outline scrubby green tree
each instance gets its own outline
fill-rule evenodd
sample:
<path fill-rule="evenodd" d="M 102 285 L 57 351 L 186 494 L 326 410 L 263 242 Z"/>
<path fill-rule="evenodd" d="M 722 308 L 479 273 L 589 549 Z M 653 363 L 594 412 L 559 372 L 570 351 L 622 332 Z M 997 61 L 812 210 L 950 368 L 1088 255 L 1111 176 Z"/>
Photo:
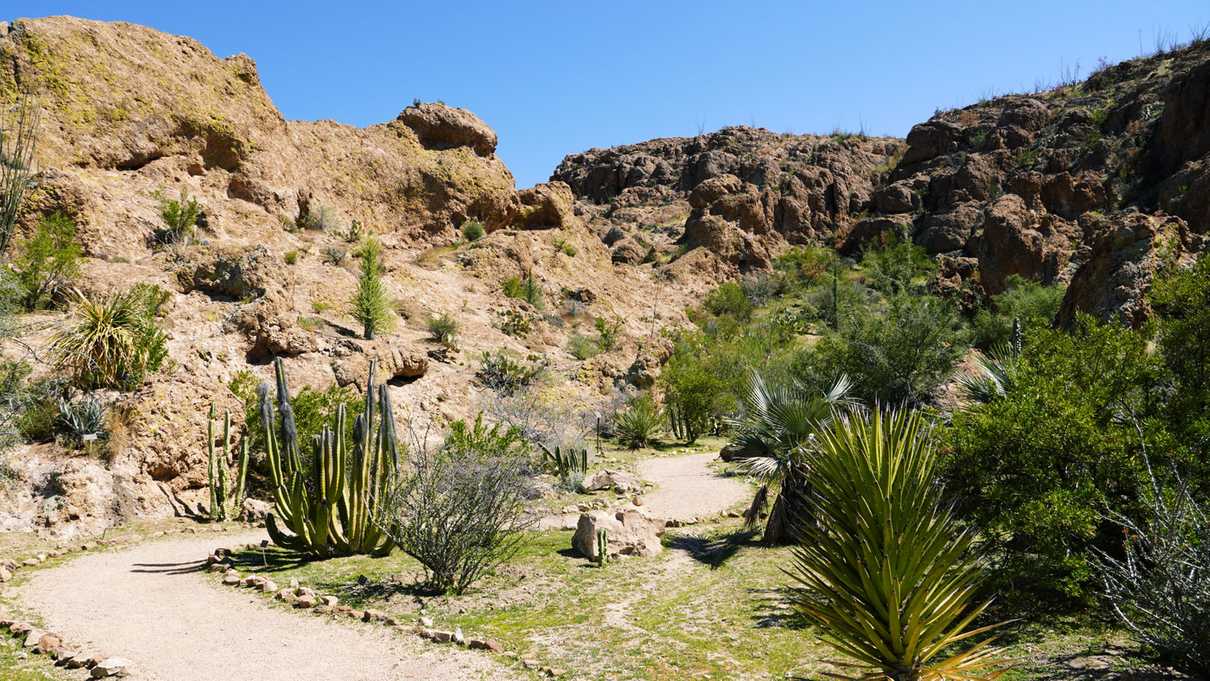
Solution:
<path fill-rule="evenodd" d="M 391 317 L 391 306 L 382 279 L 381 246 L 376 238 L 370 237 L 364 243 L 358 253 L 361 262 L 358 286 L 353 302 L 352 316 L 362 325 L 364 338 L 371 341 L 376 334 L 389 329 Z"/>
<path fill-rule="evenodd" d="M 1172 418 L 1193 447 L 1210 451 L 1210 256 L 1203 255 L 1191 269 L 1173 271 L 1157 279 L 1150 294 L 1151 302 L 1158 317 L 1156 326 L 1158 345 L 1165 363 L 1172 374 L 1175 388 L 1168 405 Z"/>
<path fill-rule="evenodd" d="M 161 199 L 160 215 L 165 225 L 156 232 L 156 240 L 163 244 L 175 244 L 185 242 L 192 238 L 197 224 L 202 213 L 201 206 L 195 198 L 190 197 L 186 188 L 182 188 L 178 199 Z"/>
<path fill-rule="evenodd" d="M 1089 558 L 1094 549 L 1118 552 L 1122 535 L 1104 515 L 1108 508 L 1127 515 L 1137 513 L 1146 478 L 1135 428 L 1121 420 L 1125 413 L 1136 414 L 1150 450 L 1165 453 L 1156 470 L 1168 470 L 1183 455 L 1163 422 L 1166 374 L 1160 358 L 1149 352 L 1147 338 L 1128 329 L 1082 317 L 1073 333 L 1045 329 L 1030 335 L 1015 368 L 1011 387 L 1002 397 L 955 414 L 948 436 L 950 453 L 946 460 L 947 488 L 955 495 L 958 511 L 980 529 L 997 564 L 1003 587 L 1021 604 L 1048 603 L 1059 609 L 1079 608 L 1091 603 L 1094 587 Z"/>
<path fill-rule="evenodd" d="M 76 239 L 76 225 L 71 219 L 59 213 L 42 218 L 32 236 L 19 244 L 18 252 L 13 261 L 13 268 L 23 289 L 22 304 L 28 310 L 43 309 L 51 305 L 57 297 L 65 294 L 72 281 L 78 276 L 82 250 Z"/>
<path fill-rule="evenodd" d="M 748 321 L 751 317 L 754 307 L 740 283 L 732 281 L 723 283 L 707 295 L 704 301 L 704 307 L 707 311 L 716 316 L 729 316 L 740 322 Z"/>
<path fill-rule="evenodd" d="M 894 295 L 910 291 L 921 291 L 926 280 L 936 269 L 936 262 L 929 257 L 924 249 L 907 240 L 895 238 L 878 248 L 870 248 L 862 255 L 861 266 L 868 285 L 886 295 Z"/>

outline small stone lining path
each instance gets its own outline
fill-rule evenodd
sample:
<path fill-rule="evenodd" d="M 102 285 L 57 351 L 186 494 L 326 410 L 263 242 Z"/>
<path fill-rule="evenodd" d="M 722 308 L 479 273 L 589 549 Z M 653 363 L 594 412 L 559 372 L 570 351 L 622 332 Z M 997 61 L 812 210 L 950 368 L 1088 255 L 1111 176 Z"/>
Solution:
<path fill-rule="evenodd" d="M 63 566 L 36 572 L 20 590 L 21 601 L 41 616 L 46 628 L 79 645 L 132 659 L 130 678 L 140 681 L 226 681 L 255 678 L 259 681 L 294 681 L 298 679 L 339 679 L 343 681 L 505 679 L 518 677 L 488 654 L 430 644 L 414 636 L 396 635 L 381 627 L 344 624 L 317 617 L 307 617 L 270 607 L 258 593 L 217 588 L 203 561 L 216 544 L 235 545 L 258 542 L 267 535 L 259 532 L 203 536 L 146 543 L 128 549 L 86 555 Z"/>

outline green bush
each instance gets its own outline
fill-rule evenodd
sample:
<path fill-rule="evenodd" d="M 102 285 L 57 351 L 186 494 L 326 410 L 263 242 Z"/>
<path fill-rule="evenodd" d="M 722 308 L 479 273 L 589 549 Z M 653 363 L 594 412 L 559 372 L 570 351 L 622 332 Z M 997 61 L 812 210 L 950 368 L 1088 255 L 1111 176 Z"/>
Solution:
<path fill-rule="evenodd" d="M 573 334 L 568 338 L 567 347 L 569 353 L 578 360 L 584 361 L 601 353 L 601 349 L 596 340 L 580 334 Z"/>
<path fill-rule="evenodd" d="M 740 283 L 735 282 L 725 282 L 708 294 L 704 302 L 704 307 L 707 311 L 716 316 L 729 316 L 741 322 L 748 321 L 751 317 L 754 307 Z"/>
<path fill-rule="evenodd" d="M 165 199 L 161 197 L 160 215 L 165 225 L 156 230 L 153 235 L 157 243 L 168 245 L 186 242 L 193 237 L 197 223 L 202 214 L 202 208 L 195 198 L 190 197 L 186 188 L 182 188 L 178 199 Z"/>
<path fill-rule="evenodd" d="M 540 285 L 530 272 L 523 277 L 514 276 L 507 279 L 502 283 L 502 290 L 507 297 L 524 300 L 536 309 L 541 310 L 544 306 L 544 294 Z"/>
<path fill-rule="evenodd" d="M 1169 272 L 1156 280 L 1149 296 L 1158 318 L 1156 326 L 1158 346 L 1164 362 L 1172 376 L 1175 390 L 1168 403 L 1169 416 L 1186 440 L 1193 445 L 1210 451 L 1210 257 L 1203 255 L 1192 269 Z M 1203 462 L 1201 472 L 1196 473 L 1201 480 L 1210 480 L 1210 462 Z M 1201 487 L 1200 492 L 1210 491 L 1207 487 Z"/>
<path fill-rule="evenodd" d="M 791 287 L 812 285 L 821 282 L 828 277 L 836 263 L 837 255 L 832 249 L 815 247 L 794 247 L 774 260 L 774 268 L 786 276 L 788 283 Z"/>
<path fill-rule="evenodd" d="M 486 235 L 484 225 L 478 220 L 471 219 L 466 221 L 462 224 L 461 231 L 462 237 L 468 242 L 474 242 Z"/>
<path fill-rule="evenodd" d="M 520 428 L 499 423 L 489 426 L 484 423 L 482 412 L 476 416 L 474 421 L 469 423 L 461 419 L 451 422 L 442 446 L 448 452 L 460 457 L 479 457 L 487 460 L 520 457 L 530 454 L 530 447 Z"/>
<path fill-rule="evenodd" d="M 83 252 L 76 240 L 76 225 L 71 219 L 58 212 L 41 220 L 32 236 L 21 243 L 12 265 L 23 291 L 22 303 L 26 310 L 45 309 L 61 298 L 79 273 L 79 262 Z"/>
<path fill-rule="evenodd" d="M 1168 470 L 1179 452 L 1162 422 L 1150 415 L 1163 414 L 1165 396 L 1163 367 L 1158 358 L 1148 352 L 1146 338 L 1127 329 L 1082 318 L 1073 334 L 1044 329 L 1027 337 L 1024 352 L 1016 363 L 1011 387 L 1002 397 L 955 415 L 948 434 L 950 453 L 946 461 L 947 488 L 957 496 L 959 513 L 976 524 L 988 543 L 987 551 L 997 559 L 1002 585 L 1019 604 L 1048 603 L 1060 608 L 1077 608 L 1090 604 L 1095 587 L 1089 561 L 1093 549 L 1118 552 L 1122 535 L 1103 515 L 1108 508 L 1132 516 L 1139 510 L 1140 494 L 1146 485 L 1136 430 L 1121 421 L 1124 411 L 1140 414 L 1148 448 L 1167 457 L 1156 461 L 1156 470 Z"/>
<path fill-rule="evenodd" d="M 858 310 L 842 319 L 839 332 L 826 336 L 799 364 L 801 368 L 816 363 L 824 376 L 849 375 L 855 383 L 855 394 L 863 400 L 894 404 L 902 403 L 917 404 L 928 401 L 942 383 L 949 378 L 967 348 L 967 335 L 957 315 L 948 304 L 932 296 L 901 293 L 890 297 L 884 306 Z M 800 379 L 816 385 L 827 380 L 807 380 L 807 375 L 800 375 Z"/>
<path fill-rule="evenodd" d="M 911 291 L 921 292 L 927 279 L 936 269 L 936 262 L 929 257 L 924 249 L 907 240 L 893 239 L 880 248 L 866 250 L 862 257 L 861 265 L 866 281 L 870 287 L 889 296 Z"/>
<path fill-rule="evenodd" d="M 734 406 L 725 398 L 735 394 L 734 387 L 726 384 L 726 376 L 714 370 L 702 337 L 697 334 L 685 334 L 677 339 L 673 351 L 661 370 L 659 381 L 665 395 L 665 407 L 669 422 L 676 437 L 690 444 L 694 443 L 700 435 L 711 431 L 715 424 Z"/>
<path fill-rule="evenodd" d="M 663 421 L 660 411 L 653 398 L 645 393 L 629 400 L 624 409 L 619 412 L 615 418 L 614 431 L 618 442 L 631 449 L 643 448 L 654 442 L 662 426 Z"/>
<path fill-rule="evenodd" d="M 430 316 L 427 324 L 427 328 L 430 339 L 452 348 L 457 345 L 457 338 L 459 331 L 459 323 L 453 316 L 448 313 L 443 313 L 439 315 Z"/>
<path fill-rule="evenodd" d="M 992 298 L 990 307 L 978 310 L 973 319 L 974 345 L 987 351 L 1009 340 L 1014 320 L 1018 320 L 1027 333 L 1035 329 L 1049 328 L 1056 316 L 1064 295 L 1064 288 L 1056 286 L 1049 286 L 1014 275 L 1008 278 L 1006 290 Z"/>
<path fill-rule="evenodd" d="M 481 359 L 481 364 L 476 376 L 483 385 L 504 395 L 509 395 L 534 383 L 544 373 L 545 367 L 539 364 L 516 359 L 504 350 L 498 350 L 494 352 L 484 352 Z"/>
<path fill-rule="evenodd" d="M 334 423 L 338 406 L 343 404 L 350 415 L 358 414 L 363 408 L 363 396 L 354 387 L 333 385 L 323 390 L 305 387 L 292 397 L 291 404 L 299 441 L 308 444 L 327 427 Z M 265 433 L 259 409 L 257 391 L 260 381 L 250 371 L 244 370 L 234 375 L 228 386 L 244 405 L 245 417 L 245 435 L 248 439 L 249 451 L 257 457 L 257 463 L 264 465 Z M 353 418 L 349 417 L 346 426 L 346 441 L 353 442 Z M 302 458 L 303 466 L 309 466 L 313 457 L 307 456 Z M 280 427 L 280 413 L 277 422 Z"/>
<path fill-rule="evenodd" d="M 621 320 L 607 321 L 603 318 L 596 318 L 594 321 L 594 327 L 598 334 L 597 343 L 602 352 L 609 352 L 615 348 L 621 331 L 622 324 Z"/>

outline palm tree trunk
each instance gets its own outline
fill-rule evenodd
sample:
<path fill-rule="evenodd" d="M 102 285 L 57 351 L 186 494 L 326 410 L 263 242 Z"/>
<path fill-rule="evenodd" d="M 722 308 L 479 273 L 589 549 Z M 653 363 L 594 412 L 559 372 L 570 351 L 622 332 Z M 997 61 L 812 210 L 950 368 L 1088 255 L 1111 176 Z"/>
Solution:
<path fill-rule="evenodd" d="M 796 530 L 797 524 L 807 520 L 810 515 L 807 500 L 807 486 L 801 476 L 791 471 L 782 482 L 779 493 L 768 518 L 762 540 L 767 546 L 774 546 L 791 544 L 797 541 L 798 534 Z"/>

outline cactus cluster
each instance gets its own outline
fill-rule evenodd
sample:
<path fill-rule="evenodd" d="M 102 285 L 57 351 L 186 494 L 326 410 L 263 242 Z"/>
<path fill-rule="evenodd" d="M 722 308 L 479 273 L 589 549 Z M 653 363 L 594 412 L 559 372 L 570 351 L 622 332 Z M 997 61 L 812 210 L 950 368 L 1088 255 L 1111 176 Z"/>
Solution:
<path fill-rule="evenodd" d="M 354 420 L 352 448 L 346 441 L 346 411 L 344 405 L 338 406 L 333 425 L 313 437 L 310 467 L 304 465 L 283 365 L 279 358 L 275 363 L 277 415 L 270 401 L 268 384 L 262 384 L 258 389 L 260 415 L 264 426 L 266 455 L 274 488 L 274 510 L 267 518 L 267 529 L 273 541 L 280 546 L 316 557 L 325 557 L 360 554 L 386 555 L 394 544 L 372 520 L 375 507 L 396 479 L 399 468 L 399 453 L 392 412 L 386 385 L 374 386 L 375 363 L 371 363 L 362 412 Z"/>
<path fill-rule="evenodd" d="M 541 444 L 545 461 L 554 468 L 556 473 L 561 477 L 565 477 L 571 473 L 576 473 L 582 476 L 587 472 L 589 454 L 586 448 L 576 448 L 570 447 L 564 448 L 557 446 L 552 450 Z"/>
<path fill-rule="evenodd" d="M 216 453 L 214 428 L 215 420 L 215 411 L 212 403 L 208 418 L 208 456 L 209 516 L 212 521 L 226 521 L 237 515 L 246 493 L 246 483 L 249 460 L 246 439 L 241 440 L 234 494 L 230 493 L 228 468 L 231 460 L 231 421 L 230 412 L 225 412 L 223 422 L 223 442 L 221 455 Z"/>

